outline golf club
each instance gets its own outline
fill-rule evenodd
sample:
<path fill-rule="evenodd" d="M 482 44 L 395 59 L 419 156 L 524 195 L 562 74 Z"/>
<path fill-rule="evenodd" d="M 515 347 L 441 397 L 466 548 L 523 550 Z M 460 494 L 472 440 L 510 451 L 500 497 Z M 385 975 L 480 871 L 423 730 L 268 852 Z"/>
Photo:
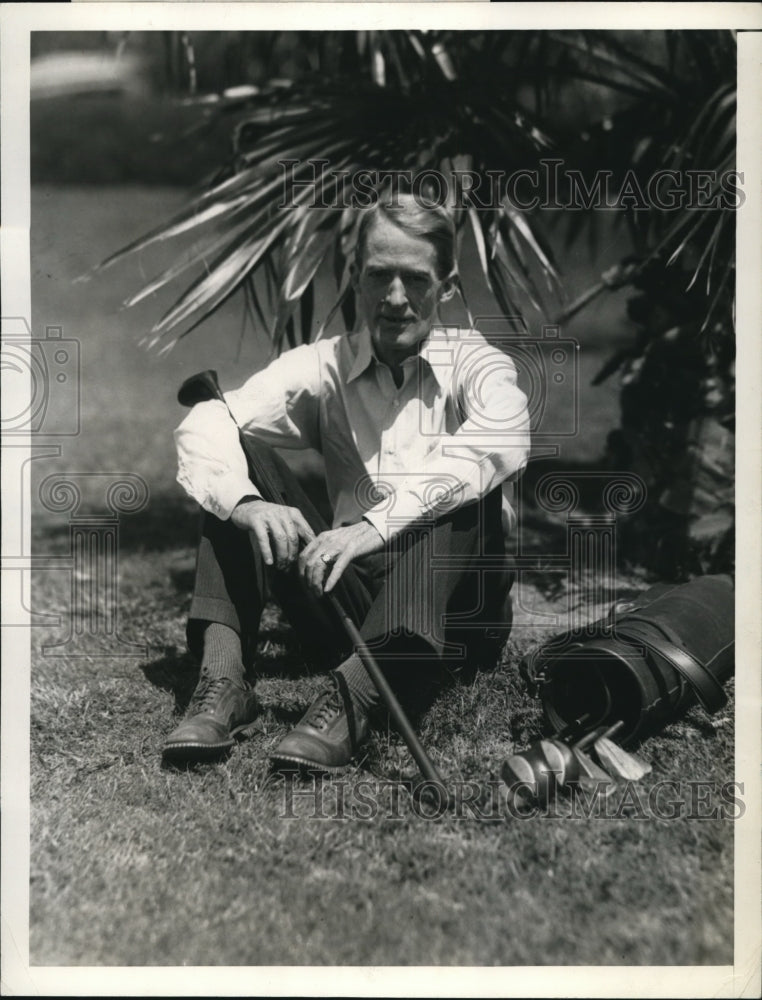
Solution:
<path fill-rule="evenodd" d="M 505 762 L 501 771 L 502 780 L 510 787 L 519 787 L 530 792 L 541 804 L 546 805 L 559 788 L 577 782 L 584 773 L 581 765 L 590 759 L 585 755 L 579 756 L 586 746 L 598 739 L 614 735 L 624 724 L 621 720 L 605 729 L 597 728 L 570 745 L 556 738 L 540 740 L 525 751 L 514 755 Z M 611 777 L 603 772 L 606 779 Z"/>
<path fill-rule="evenodd" d="M 328 594 L 328 598 L 339 616 L 360 658 L 411 754 L 427 782 L 436 787 L 443 805 L 449 804 L 450 799 L 445 785 L 436 768 L 417 736 L 402 707 L 388 683 L 386 678 L 373 657 L 354 623 L 333 594 Z"/>
<path fill-rule="evenodd" d="M 602 766 L 618 779 L 628 781 L 637 781 L 652 771 L 651 766 L 635 755 L 628 752 L 606 737 L 601 737 L 594 742 L 594 750 L 597 757 Z"/>
<path fill-rule="evenodd" d="M 573 734 L 585 723 L 589 721 L 591 717 L 591 713 L 584 713 L 584 714 L 573 720 L 564 726 L 554 734 L 554 739 L 565 739 Z"/>
<path fill-rule="evenodd" d="M 577 786 L 586 790 L 594 792 L 602 792 L 606 795 L 611 794 L 617 787 L 616 781 L 604 770 L 593 761 L 584 750 L 573 747 L 572 751 L 579 767 L 579 775 L 576 782 Z"/>
<path fill-rule="evenodd" d="M 355 624 L 334 594 L 328 594 L 327 597 L 347 635 L 354 647 L 411 754 L 430 788 L 435 789 L 443 807 L 449 807 L 451 800 L 445 785 L 437 770 L 417 736 L 409 720 L 384 675 L 361 636 Z M 178 391 L 178 401 L 184 406 L 192 406 L 199 402 L 215 399 L 225 402 L 216 371 L 207 370 L 186 380 Z M 273 502 L 285 502 L 276 485 L 265 471 L 260 469 L 255 456 L 246 447 L 240 427 L 238 427 L 241 444 L 251 463 L 262 476 L 275 498 Z M 228 408 L 231 419 L 238 426 L 232 414 Z"/>

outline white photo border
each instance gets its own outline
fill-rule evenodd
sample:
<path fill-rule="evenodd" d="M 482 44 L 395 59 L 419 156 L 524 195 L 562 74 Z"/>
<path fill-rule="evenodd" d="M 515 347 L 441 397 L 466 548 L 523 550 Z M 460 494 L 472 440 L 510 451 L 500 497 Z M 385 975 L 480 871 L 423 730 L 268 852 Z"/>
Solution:
<path fill-rule="evenodd" d="M 735 997 L 759 995 L 761 926 L 760 833 L 760 705 L 760 572 L 762 568 L 760 509 L 762 402 L 762 179 L 760 153 L 762 146 L 762 9 L 757 3 L 469 3 L 154 3 L 4 4 L 0 10 L 0 70 L 2 74 L 2 315 L 31 318 L 30 265 L 29 84 L 30 31 L 44 30 L 262 30 L 277 27 L 322 30 L 330 19 L 331 29 L 418 27 L 485 29 L 572 28 L 734 28 L 738 30 L 739 117 L 738 170 L 744 173 L 745 204 L 738 212 L 738 382 L 737 487 L 738 507 L 737 578 L 736 779 L 744 783 L 745 816 L 735 822 L 735 965 L 716 967 L 591 967 L 435 968 L 257 967 L 255 978 L 250 968 L 29 967 L 29 729 L 30 654 L 27 629 L 3 629 L 2 744 L 2 987 L 6 995 L 367 996 L 606 996 Z M 28 552 L 29 526 L 9 502 L 2 523 L 4 549 L 22 534 Z M 3 496 L 13 496 L 10 463 L 2 462 Z"/>

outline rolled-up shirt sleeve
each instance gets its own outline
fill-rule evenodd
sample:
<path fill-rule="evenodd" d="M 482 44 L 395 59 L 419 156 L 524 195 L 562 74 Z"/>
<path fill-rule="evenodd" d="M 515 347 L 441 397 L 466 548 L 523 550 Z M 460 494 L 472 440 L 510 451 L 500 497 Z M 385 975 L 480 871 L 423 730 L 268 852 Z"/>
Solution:
<path fill-rule="evenodd" d="M 387 541 L 413 523 L 438 518 L 463 505 L 477 501 L 503 482 L 517 478 L 526 466 L 530 449 L 530 424 L 526 396 L 517 384 L 515 366 L 510 357 L 485 343 L 483 348 L 457 359 L 453 376 L 462 422 L 455 432 L 438 434 L 419 467 L 410 471 L 383 500 L 363 515 Z"/>
<path fill-rule="evenodd" d="M 261 495 L 249 477 L 246 458 L 239 439 L 239 432 L 274 446 L 297 448 L 319 447 L 318 403 L 320 394 L 320 361 L 314 344 L 292 349 L 254 375 L 239 389 L 225 394 L 225 400 L 208 400 L 195 405 L 174 433 L 179 466 L 177 480 L 184 490 L 206 510 L 223 520 L 228 519 L 237 503 L 246 495 Z"/>

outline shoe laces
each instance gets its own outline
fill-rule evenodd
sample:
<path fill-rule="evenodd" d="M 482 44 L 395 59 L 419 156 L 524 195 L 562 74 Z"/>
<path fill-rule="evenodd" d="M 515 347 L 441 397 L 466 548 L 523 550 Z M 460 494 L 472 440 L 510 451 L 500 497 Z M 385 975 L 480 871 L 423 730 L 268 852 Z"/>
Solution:
<path fill-rule="evenodd" d="M 214 708 L 219 696 L 226 685 L 230 683 L 229 679 L 224 677 L 215 677 L 213 678 L 203 679 L 194 693 L 189 707 L 192 709 L 194 714 L 202 712 Z"/>
<path fill-rule="evenodd" d="M 337 685 L 331 691 L 326 691 L 322 697 L 316 702 L 306 721 L 315 728 L 322 729 L 344 710 L 344 703 Z"/>

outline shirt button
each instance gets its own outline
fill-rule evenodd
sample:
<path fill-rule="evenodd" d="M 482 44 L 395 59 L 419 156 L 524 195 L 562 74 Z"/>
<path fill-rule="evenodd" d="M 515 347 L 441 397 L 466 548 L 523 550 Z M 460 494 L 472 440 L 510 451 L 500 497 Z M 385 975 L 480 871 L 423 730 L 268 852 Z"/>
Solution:
<path fill-rule="evenodd" d="M 395 409 L 399 407 L 400 403 L 399 404 L 399 400 L 395 399 L 393 402 L 393 406 Z"/>

